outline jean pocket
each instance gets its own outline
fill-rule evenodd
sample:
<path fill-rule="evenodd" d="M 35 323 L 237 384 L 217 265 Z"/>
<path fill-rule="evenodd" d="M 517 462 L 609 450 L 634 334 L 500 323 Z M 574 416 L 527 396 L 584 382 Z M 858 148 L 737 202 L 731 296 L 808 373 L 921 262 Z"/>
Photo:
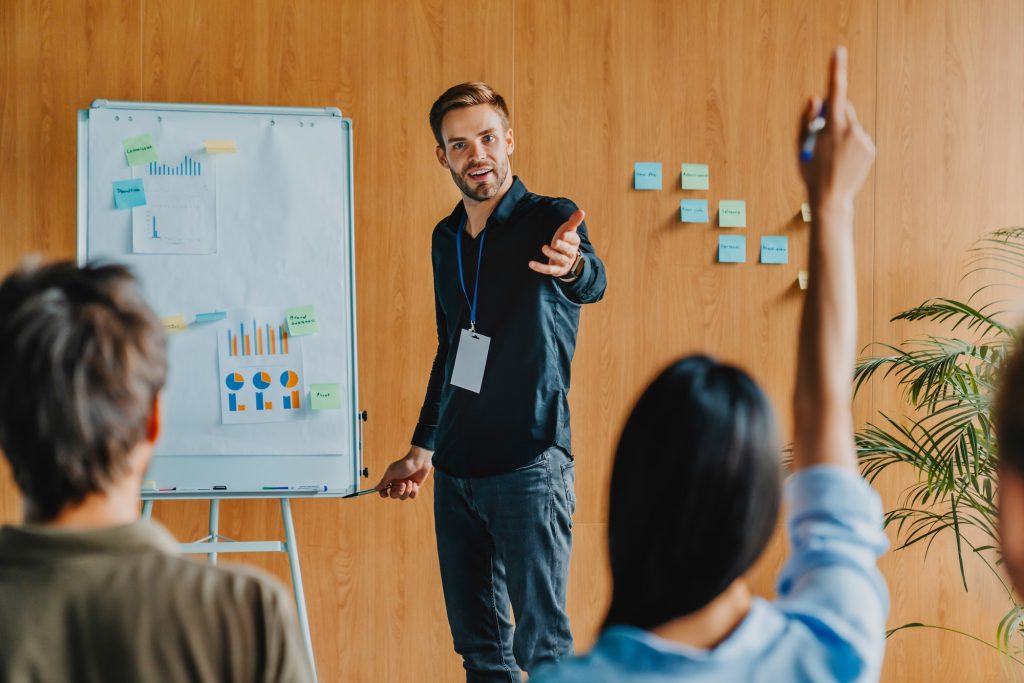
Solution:
<path fill-rule="evenodd" d="M 570 517 L 574 516 L 576 509 L 575 480 L 575 465 L 574 461 L 570 461 L 561 465 L 561 476 L 564 489 L 565 498 L 568 508 Z"/>

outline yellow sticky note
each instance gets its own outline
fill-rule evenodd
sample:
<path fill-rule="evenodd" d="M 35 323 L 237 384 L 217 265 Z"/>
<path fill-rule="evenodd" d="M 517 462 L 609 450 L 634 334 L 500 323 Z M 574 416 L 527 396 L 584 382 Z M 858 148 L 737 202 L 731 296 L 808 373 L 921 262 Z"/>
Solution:
<path fill-rule="evenodd" d="M 235 140 L 224 139 L 222 140 L 207 140 L 204 142 L 206 152 L 211 154 L 224 153 L 237 153 L 237 145 Z"/>
<path fill-rule="evenodd" d="M 799 271 L 798 276 L 798 285 L 801 290 L 807 290 L 808 286 L 809 279 L 809 275 L 808 271 Z"/>
<path fill-rule="evenodd" d="M 802 220 L 805 222 L 811 222 L 811 211 L 809 203 L 805 202 L 801 206 L 801 210 Z"/>
<path fill-rule="evenodd" d="M 185 331 L 188 327 L 188 323 L 183 315 L 176 315 L 174 316 L 166 317 L 161 320 L 167 334 L 172 335 Z"/>
<path fill-rule="evenodd" d="M 308 305 L 286 309 L 286 318 L 288 329 L 288 333 L 293 337 L 297 337 L 317 333 L 319 328 L 314 305 Z"/>

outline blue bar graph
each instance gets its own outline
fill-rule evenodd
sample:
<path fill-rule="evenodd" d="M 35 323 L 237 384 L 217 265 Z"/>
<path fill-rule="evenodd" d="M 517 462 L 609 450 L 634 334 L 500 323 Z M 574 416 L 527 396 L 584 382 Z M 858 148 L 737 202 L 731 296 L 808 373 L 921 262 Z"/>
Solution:
<path fill-rule="evenodd" d="M 156 217 L 155 214 L 152 218 L 152 239 L 159 239 L 159 236 L 156 225 Z"/>
<path fill-rule="evenodd" d="M 178 176 L 191 176 L 196 177 L 202 175 L 202 164 L 187 156 L 185 156 L 182 162 L 176 166 L 172 166 L 155 162 L 149 163 L 149 171 L 150 175 L 163 176 L 163 175 Z"/>

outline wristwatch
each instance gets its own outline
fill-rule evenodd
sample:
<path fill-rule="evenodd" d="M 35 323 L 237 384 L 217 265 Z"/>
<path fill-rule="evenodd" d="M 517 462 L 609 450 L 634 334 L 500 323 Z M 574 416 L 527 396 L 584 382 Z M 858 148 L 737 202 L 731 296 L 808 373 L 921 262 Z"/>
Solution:
<path fill-rule="evenodd" d="M 578 251 L 575 259 L 569 270 L 565 275 L 558 278 L 560 280 L 564 282 L 572 282 L 578 279 L 582 275 L 585 265 L 585 260 L 582 251 Z"/>

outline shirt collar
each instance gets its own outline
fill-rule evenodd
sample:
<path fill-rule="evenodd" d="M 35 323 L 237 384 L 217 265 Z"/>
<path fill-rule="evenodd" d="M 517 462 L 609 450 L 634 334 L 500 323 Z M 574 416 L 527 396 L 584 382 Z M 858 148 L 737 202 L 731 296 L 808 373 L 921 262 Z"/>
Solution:
<path fill-rule="evenodd" d="M 39 525 L 6 526 L 0 527 L 0 561 L 45 561 L 76 556 L 122 554 L 149 551 L 157 551 L 170 554 L 179 554 L 177 543 L 166 529 L 157 523 L 141 519 L 128 525 L 88 530 L 70 530 Z"/>
<path fill-rule="evenodd" d="M 749 612 L 737 628 L 717 646 L 709 650 L 688 646 L 661 638 L 648 631 L 629 626 L 612 626 L 601 635 L 597 649 L 615 661 L 635 661 L 639 659 L 667 667 L 695 662 L 720 662 L 748 658 L 764 651 L 785 628 L 785 621 L 775 608 L 761 598 L 754 598 Z"/>
<path fill-rule="evenodd" d="M 507 223 L 519 202 L 528 192 L 519 177 L 514 175 L 512 184 L 491 215 L 488 222 L 500 225 Z M 453 231 L 457 231 L 459 226 L 466 215 L 464 202 L 460 200 L 448 218 Z"/>

